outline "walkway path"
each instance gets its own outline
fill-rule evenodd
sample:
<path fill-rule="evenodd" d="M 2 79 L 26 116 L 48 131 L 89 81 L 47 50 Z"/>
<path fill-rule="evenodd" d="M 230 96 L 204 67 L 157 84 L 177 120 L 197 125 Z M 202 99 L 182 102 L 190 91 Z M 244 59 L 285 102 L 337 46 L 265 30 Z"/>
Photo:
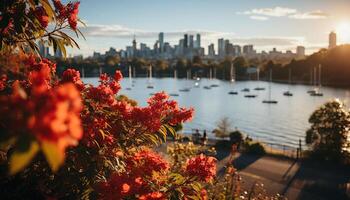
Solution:
<path fill-rule="evenodd" d="M 330 199 L 335 200 L 348 199 L 345 194 L 339 190 L 339 185 L 343 184 L 350 181 L 350 170 L 343 169 L 327 166 L 322 166 L 315 164 L 297 162 L 289 160 L 278 159 L 266 156 L 261 157 L 237 154 L 234 164 L 239 171 L 243 181 L 242 184 L 244 188 L 248 189 L 257 181 L 264 184 L 266 191 L 271 195 L 279 193 L 290 199 L 305 199 L 309 200 Z M 218 171 L 220 171 L 227 161 L 228 157 L 222 153 L 218 152 Z"/>

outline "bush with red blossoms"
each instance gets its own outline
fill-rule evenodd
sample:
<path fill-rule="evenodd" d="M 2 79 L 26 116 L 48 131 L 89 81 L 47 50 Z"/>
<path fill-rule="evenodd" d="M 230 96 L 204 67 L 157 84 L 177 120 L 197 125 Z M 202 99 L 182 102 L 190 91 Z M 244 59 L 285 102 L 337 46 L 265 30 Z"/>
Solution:
<path fill-rule="evenodd" d="M 175 148 L 174 152 L 163 156 L 156 152 L 157 145 L 164 143 L 169 136 L 179 138 L 174 128 L 192 119 L 194 109 L 181 107 L 164 92 L 159 92 L 148 99 L 147 106 L 138 106 L 136 102 L 120 94 L 122 74 L 118 71 L 111 77 L 106 74 L 102 74 L 98 85 L 83 84 L 78 70 L 68 69 L 61 74 L 56 74 L 56 64 L 50 60 L 41 58 L 35 54 L 38 41 L 46 43 L 65 52 L 65 45 L 76 46 L 75 41 L 62 30 L 70 29 L 79 35 L 78 24 L 79 2 L 63 4 L 60 0 L 22 0 L 20 1 L 6 1 L 6 6 L 0 6 L 0 28 L 2 43 L 0 55 L 0 136 L 0 193 L 2 199 L 128 199 L 151 200 L 180 199 L 209 199 L 208 196 L 214 196 L 212 188 L 218 185 L 213 181 L 216 173 L 216 159 L 199 153 L 201 151 L 190 151 L 180 155 L 181 150 Z M 49 24 L 54 26 L 53 30 L 47 30 Z M 32 50 L 32 54 L 26 54 L 27 50 Z M 234 173 L 227 173 L 230 177 Z"/>
<path fill-rule="evenodd" d="M 213 157 L 208 157 L 201 154 L 188 160 L 187 162 L 185 171 L 189 176 L 193 176 L 203 181 L 207 182 L 212 181 L 216 174 L 216 159 Z"/>
<path fill-rule="evenodd" d="M 63 4 L 60 0 L 20 0 L 22 1 L 15 0 L 11 1 L 5 0 L 0 8 L 0 17 L 1 53 L 8 52 L 21 51 L 26 52 L 30 50 L 40 55 L 38 47 L 40 43 L 52 46 L 55 52 L 59 50 L 66 56 L 66 46 L 79 47 L 75 40 L 63 30 L 71 29 L 77 36 L 83 36 L 78 29 L 78 23 L 82 23 L 78 16 L 80 2 L 68 2 L 67 4 Z"/>

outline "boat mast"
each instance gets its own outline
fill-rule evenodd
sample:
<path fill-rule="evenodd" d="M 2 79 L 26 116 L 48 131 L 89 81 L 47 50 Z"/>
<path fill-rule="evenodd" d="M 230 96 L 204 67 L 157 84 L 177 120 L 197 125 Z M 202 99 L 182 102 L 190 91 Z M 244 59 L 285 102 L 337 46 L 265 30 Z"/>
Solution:
<path fill-rule="evenodd" d="M 232 61 L 231 63 L 230 75 L 230 79 L 232 79 L 229 81 L 233 82 L 235 77 L 234 76 L 234 69 Z"/>
<path fill-rule="evenodd" d="M 129 78 L 131 81 L 132 77 L 132 69 L 130 65 L 129 66 Z"/>
<path fill-rule="evenodd" d="M 212 74 L 212 68 L 210 68 L 209 73 L 209 78 L 210 80 L 213 79 Z"/>
<path fill-rule="evenodd" d="M 269 79 L 270 77 L 269 83 L 270 81 L 269 86 L 269 101 L 271 101 L 271 90 L 272 76 L 272 69 L 270 69 L 269 72 Z"/>
<path fill-rule="evenodd" d="M 313 84 L 315 89 L 317 86 L 317 70 L 315 66 L 314 68 L 314 83 Z"/>
<path fill-rule="evenodd" d="M 321 87 L 321 63 L 319 66 L 319 87 Z"/>
<path fill-rule="evenodd" d="M 289 84 L 291 84 L 291 72 L 292 72 L 290 67 L 289 70 Z"/>
<path fill-rule="evenodd" d="M 152 65 L 150 63 L 149 68 L 149 81 L 153 80 L 152 79 Z"/>

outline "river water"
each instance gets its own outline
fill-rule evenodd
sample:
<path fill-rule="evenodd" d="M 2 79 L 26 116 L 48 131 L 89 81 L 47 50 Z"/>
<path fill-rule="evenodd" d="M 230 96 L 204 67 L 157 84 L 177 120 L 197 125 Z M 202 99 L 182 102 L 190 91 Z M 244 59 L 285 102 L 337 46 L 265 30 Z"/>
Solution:
<path fill-rule="evenodd" d="M 332 99 L 337 98 L 349 105 L 350 95 L 350 90 L 326 87 L 322 87 L 320 91 L 325 95 L 321 97 L 310 96 L 307 92 L 312 87 L 303 85 L 292 85 L 254 81 L 244 81 L 232 83 L 226 81 L 203 79 L 199 81 L 169 78 L 154 79 L 142 78 L 133 78 L 132 81 L 126 77 L 121 83 L 123 88 L 119 94 L 124 94 L 133 99 L 138 101 L 140 106 L 144 106 L 151 93 L 161 91 L 165 91 L 169 93 L 175 93 L 179 95 L 170 98 L 177 100 L 181 106 L 192 107 L 195 109 L 195 115 L 192 121 L 184 125 L 184 132 L 190 133 L 194 129 L 207 130 L 209 137 L 213 137 L 211 132 L 216 126 L 220 119 L 227 116 L 232 124 L 232 128 L 237 128 L 252 137 L 261 141 L 294 147 L 297 147 L 300 139 L 304 142 L 305 132 L 310 126 L 308 119 L 312 112 L 325 102 Z M 271 88 L 271 98 L 279 102 L 276 104 L 263 104 L 262 101 L 269 98 L 269 83 Z M 98 78 L 85 78 L 83 82 L 95 85 L 98 83 Z M 283 92 L 288 90 L 294 93 L 292 97 L 283 96 Z M 257 98 L 244 98 L 248 94 L 256 94 Z M 239 95 L 229 95 L 228 91 L 237 91 Z M 257 87 L 263 87 L 267 90 L 257 91 L 253 89 Z M 190 88 L 190 92 L 182 92 L 178 90 L 186 88 Z M 209 86 L 214 84 L 219 86 L 208 89 L 202 87 Z M 241 92 L 245 88 L 249 88 L 251 92 Z M 150 85 L 154 86 L 153 90 L 146 87 Z M 199 87 L 194 87 L 197 81 Z"/>

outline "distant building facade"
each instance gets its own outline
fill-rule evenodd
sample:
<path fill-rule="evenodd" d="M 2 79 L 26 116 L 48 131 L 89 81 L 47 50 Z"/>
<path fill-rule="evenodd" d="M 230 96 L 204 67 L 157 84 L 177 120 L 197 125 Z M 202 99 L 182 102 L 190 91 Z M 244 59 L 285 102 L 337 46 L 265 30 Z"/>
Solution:
<path fill-rule="evenodd" d="M 335 32 L 331 32 L 329 35 L 329 49 L 333 48 L 337 46 L 337 36 Z"/>
<path fill-rule="evenodd" d="M 296 57 L 299 58 L 304 58 L 305 56 L 305 47 L 303 46 L 297 46 L 296 53 Z"/>

